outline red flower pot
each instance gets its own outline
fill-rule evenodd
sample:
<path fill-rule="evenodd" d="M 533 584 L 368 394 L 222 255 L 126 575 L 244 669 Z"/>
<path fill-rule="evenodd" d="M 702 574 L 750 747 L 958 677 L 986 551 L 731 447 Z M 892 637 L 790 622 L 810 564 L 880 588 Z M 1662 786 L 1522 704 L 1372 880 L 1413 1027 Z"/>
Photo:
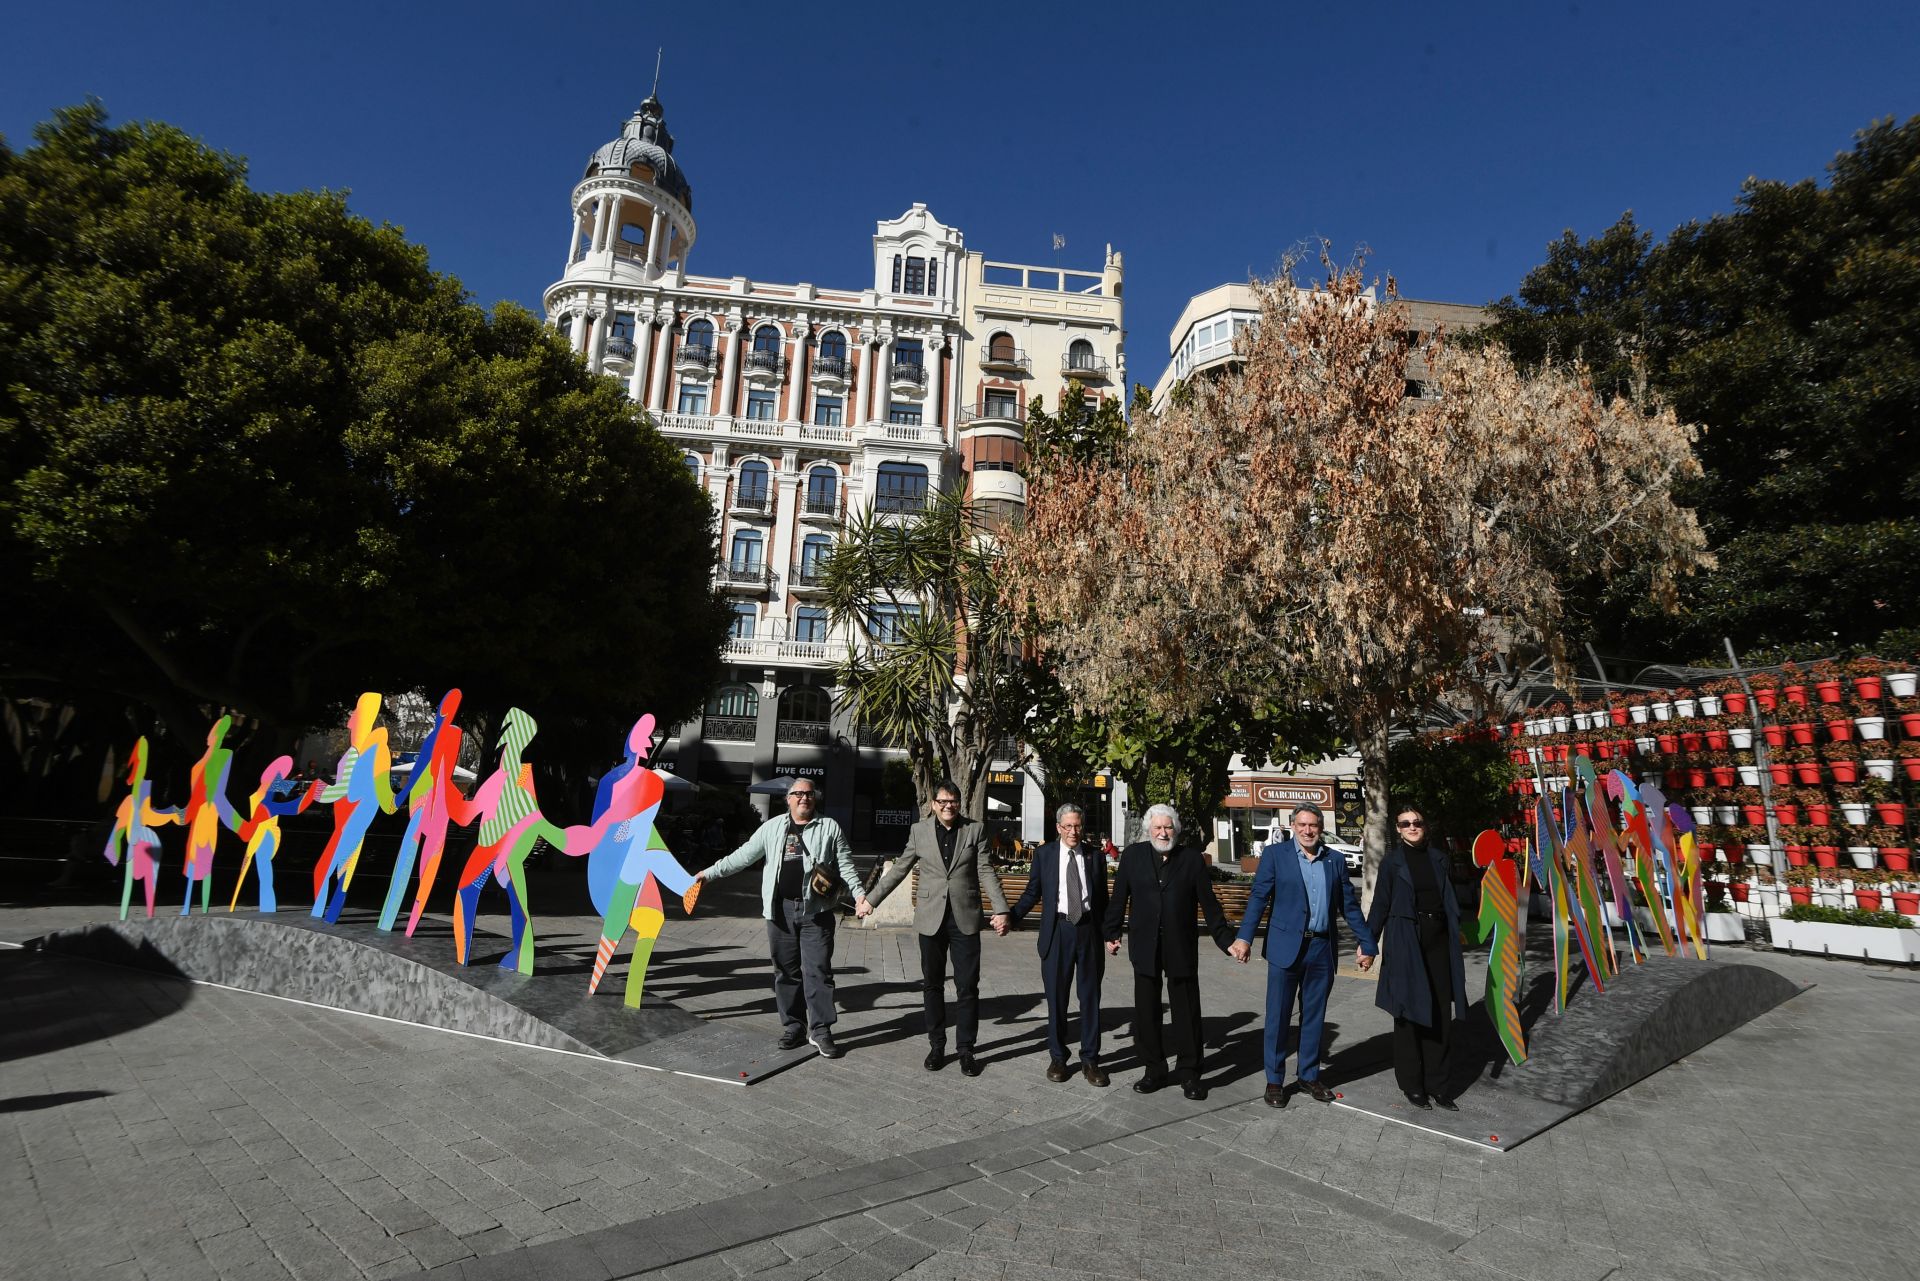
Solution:
<path fill-rule="evenodd" d="M 1810 746 L 1814 744 L 1816 735 L 1815 726 L 1808 722 L 1797 722 L 1789 725 L 1787 729 L 1795 745 L 1804 746 Z"/>
<path fill-rule="evenodd" d="M 1729 692 L 1723 696 L 1723 705 L 1726 712 L 1733 714 L 1745 713 L 1748 709 L 1748 698 L 1745 692 Z"/>
<path fill-rule="evenodd" d="M 1920 780 L 1920 758 L 1904 758 L 1899 762 L 1910 780 Z"/>
<path fill-rule="evenodd" d="M 1878 852 L 1883 863 L 1888 870 L 1902 872 L 1909 872 L 1911 864 L 1911 847 L 1880 847 Z"/>
<path fill-rule="evenodd" d="M 1798 824 L 1798 806 L 1790 802 L 1776 802 L 1775 807 L 1776 816 L 1780 824 L 1792 826 Z"/>
<path fill-rule="evenodd" d="M 1706 745 L 1711 750 L 1720 751 L 1729 749 L 1729 736 L 1727 731 L 1723 729 L 1714 729 L 1706 732 L 1705 737 Z"/>
<path fill-rule="evenodd" d="M 1803 905 L 1810 904 L 1812 897 L 1812 887 L 1793 885 L 1786 888 L 1790 901 L 1795 904 Z"/>
<path fill-rule="evenodd" d="M 1871 890 L 1856 888 L 1853 892 L 1857 906 L 1863 910 L 1870 911 L 1881 911 L 1882 899 L 1882 893 L 1877 890 Z"/>
<path fill-rule="evenodd" d="M 1587 742 L 1576 742 L 1573 746 L 1573 752 L 1578 755 L 1589 757 L 1593 756 L 1592 749 L 1592 744 Z"/>
<path fill-rule="evenodd" d="M 1778 704 L 1778 691 L 1773 688 L 1760 687 L 1753 690 L 1753 696 L 1759 710 L 1769 712 L 1774 711 Z"/>
<path fill-rule="evenodd" d="M 1525 729 L 1525 725 L 1523 721 L 1516 721 L 1509 724 L 1509 736 L 1515 738 L 1523 736 Z"/>
<path fill-rule="evenodd" d="M 1766 822 L 1764 805 L 1747 804 L 1741 807 L 1743 823 L 1750 826 L 1760 826 Z"/>
<path fill-rule="evenodd" d="M 1806 808 L 1806 826 L 1825 827 L 1831 825 L 1831 808 L 1828 804 L 1820 803 L 1809 803 Z"/>
<path fill-rule="evenodd" d="M 1821 774 L 1821 766 L 1818 761 L 1811 762 L 1796 762 L 1791 767 L 1796 782 L 1803 785 L 1816 785 L 1820 782 Z"/>
<path fill-rule="evenodd" d="M 1848 718 L 1826 722 L 1826 727 L 1833 741 L 1851 741 L 1854 736 L 1855 727 L 1852 720 Z"/>
<path fill-rule="evenodd" d="M 1855 691 L 1862 699 L 1877 700 L 1882 696 L 1882 677 L 1877 676 L 1856 676 L 1853 681 Z"/>
<path fill-rule="evenodd" d="M 1787 739 L 1787 731 L 1784 726 L 1773 724 L 1763 726 L 1763 733 L 1768 747 L 1785 747 Z"/>
<path fill-rule="evenodd" d="M 1890 827 L 1900 827 L 1905 825 L 1905 804 L 1900 802 L 1875 802 L 1873 807 L 1879 822 Z"/>
<path fill-rule="evenodd" d="M 1598 758 L 1602 760 L 1612 759 L 1613 754 L 1613 746 L 1611 741 L 1601 741 L 1596 744 Z"/>
<path fill-rule="evenodd" d="M 1920 713 L 1909 712 L 1900 714 L 1900 719 L 1903 735 L 1909 738 L 1920 738 Z"/>
<path fill-rule="evenodd" d="M 1629 723 L 1630 717 L 1628 710 L 1624 705 L 1608 709 L 1611 722 L 1615 727 L 1624 726 Z"/>
<path fill-rule="evenodd" d="M 1825 764 L 1834 783 L 1851 784 L 1859 781 L 1859 763 L 1855 761 L 1831 761 Z"/>
<path fill-rule="evenodd" d="M 1920 915 L 1920 891 L 1900 891 L 1896 890 L 1888 892 L 1895 910 L 1908 915 Z"/>
<path fill-rule="evenodd" d="M 1733 787 L 1737 772 L 1735 767 L 1717 765 L 1710 767 L 1713 784 L 1718 787 Z"/>
<path fill-rule="evenodd" d="M 1698 731 L 1683 731 L 1680 736 L 1682 750 L 1689 754 L 1697 753 L 1703 749 L 1704 743 L 1704 735 Z"/>
<path fill-rule="evenodd" d="M 1676 754 L 1679 750 L 1679 735 L 1668 733 L 1655 736 L 1658 748 L 1662 754 Z"/>
<path fill-rule="evenodd" d="M 1705 768 L 1689 768 L 1686 772 L 1689 788 L 1702 788 L 1707 786 L 1708 772 Z"/>
<path fill-rule="evenodd" d="M 1795 706 L 1805 706 L 1807 702 L 1805 685 L 1786 685 L 1781 688 L 1781 693 L 1788 705 Z"/>
<path fill-rule="evenodd" d="M 1771 763 L 1768 768 L 1771 782 L 1776 785 L 1784 786 L 1793 782 L 1794 772 L 1794 766 L 1786 763 Z"/>
<path fill-rule="evenodd" d="M 1729 887 L 1733 901 L 1740 903 L 1748 903 L 1750 896 L 1750 887 L 1745 881 L 1735 881 Z"/>
<path fill-rule="evenodd" d="M 1838 868 L 1839 847 L 1831 846 L 1818 846 L 1812 848 L 1811 852 L 1816 866 L 1824 868 Z M 1804 865 L 1806 861 L 1804 853 L 1798 865 Z M 1788 850 L 1791 862 L 1791 852 L 1796 847 L 1788 846 Z"/>
<path fill-rule="evenodd" d="M 1514 749 L 1509 752 L 1510 760 L 1517 765 L 1525 765 L 1529 763 L 1529 753 L 1524 749 Z"/>
<path fill-rule="evenodd" d="M 1827 704 L 1836 704 L 1840 702 L 1843 696 L 1842 691 L 1842 681 L 1836 680 L 1816 682 L 1815 689 L 1819 702 Z"/>

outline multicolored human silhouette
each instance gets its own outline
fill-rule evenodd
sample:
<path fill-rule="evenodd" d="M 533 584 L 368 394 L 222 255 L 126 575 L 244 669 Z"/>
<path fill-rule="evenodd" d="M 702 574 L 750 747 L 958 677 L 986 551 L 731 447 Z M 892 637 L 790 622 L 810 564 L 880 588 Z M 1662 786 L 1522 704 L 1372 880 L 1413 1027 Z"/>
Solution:
<path fill-rule="evenodd" d="M 532 768 L 521 757 L 537 731 L 537 722 L 517 706 L 508 710 L 502 728 L 499 764 L 475 794 L 469 811 L 480 815 L 479 845 L 468 859 L 458 880 L 454 918 L 456 958 L 463 965 L 468 963 L 479 896 L 490 874 L 508 891 L 511 926 L 511 947 L 499 965 L 530 975 L 533 969 L 534 932 L 530 923 L 525 868 L 526 859 L 542 837 L 558 848 L 566 848 L 566 833 L 543 817 L 534 791 Z"/>
<path fill-rule="evenodd" d="M 396 806 L 391 783 L 391 760 L 386 729 L 376 724 L 382 701 L 379 693 L 362 693 L 348 723 L 349 745 L 338 762 L 334 782 L 321 792 L 319 800 L 334 804 L 335 832 L 314 872 L 314 901 L 310 914 L 335 924 L 339 919 L 367 831 L 378 813 L 394 813 Z"/>
<path fill-rule="evenodd" d="M 455 774 L 464 735 L 453 721 L 461 699 L 461 690 L 453 689 L 443 697 L 433 725 L 417 752 L 407 794 L 410 819 L 401 842 L 378 924 L 382 931 L 392 931 L 417 857 L 421 857 L 419 885 L 405 932 L 411 938 L 430 894 L 445 847 L 448 828 L 457 810 L 463 826 L 472 820 L 464 797 L 458 792 Z"/>
<path fill-rule="evenodd" d="M 155 807 L 152 803 L 152 785 L 146 775 L 149 749 L 145 736 L 138 738 L 130 755 L 126 777 L 129 791 L 116 809 L 115 822 L 103 851 L 110 864 L 120 867 L 124 853 L 124 877 L 119 919 L 127 919 L 134 880 L 143 881 L 147 918 L 153 918 L 157 891 L 160 850 L 158 827 L 180 823 L 180 809 Z"/>
<path fill-rule="evenodd" d="M 628 733 L 625 759 L 602 778 L 597 792 L 591 825 L 567 829 L 567 854 L 587 852 L 589 889 L 596 909 L 602 913 L 603 924 L 587 993 L 595 994 L 618 947 L 630 928 L 636 935 L 629 962 L 623 1004 L 636 1009 L 641 1003 L 648 964 L 665 919 L 660 885 L 682 896 L 684 910 L 691 915 L 701 884 L 677 862 L 658 835 L 656 820 L 665 791 L 662 777 L 642 763 L 648 754 L 656 720 L 650 714 L 642 716 Z"/>
<path fill-rule="evenodd" d="M 1518 1006 L 1525 938 L 1518 907 L 1519 875 L 1507 855 L 1504 838 L 1496 831 L 1482 831 L 1472 846 L 1473 862 L 1483 869 L 1478 924 L 1478 939 L 1490 942 L 1485 1008 L 1513 1064 L 1525 1063 L 1527 1052 Z"/>
<path fill-rule="evenodd" d="M 211 892 L 213 863 L 221 826 L 238 833 L 242 822 L 225 794 L 233 753 L 223 745 L 233 719 L 225 714 L 218 719 L 206 738 L 207 750 L 191 769 L 189 798 L 180 820 L 188 829 L 184 874 L 187 882 L 180 915 L 190 913 L 195 883 L 199 884 L 202 914 L 207 911 Z"/>
<path fill-rule="evenodd" d="M 245 843 L 245 857 L 230 900 L 228 912 L 234 911 L 249 870 L 257 870 L 259 911 L 270 914 L 277 911 L 273 861 L 281 842 L 279 819 L 303 812 L 323 790 L 319 782 L 297 787 L 291 796 L 276 795 L 293 772 L 292 757 L 282 755 L 269 764 L 261 774 L 258 787 L 251 796 L 249 816 L 240 828 L 239 835 Z"/>

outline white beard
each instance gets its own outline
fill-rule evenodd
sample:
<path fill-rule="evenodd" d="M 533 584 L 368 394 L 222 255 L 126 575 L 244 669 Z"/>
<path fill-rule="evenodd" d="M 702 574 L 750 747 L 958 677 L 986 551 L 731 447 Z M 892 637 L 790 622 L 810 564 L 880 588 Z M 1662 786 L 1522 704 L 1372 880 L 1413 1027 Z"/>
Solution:
<path fill-rule="evenodd" d="M 1156 852 L 1164 854 L 1170 851 L 1174 846 L 1174 841 L 1170 839 L 1163 841 L 1159 839 L 1150 837 L 1149 841 Z"/>

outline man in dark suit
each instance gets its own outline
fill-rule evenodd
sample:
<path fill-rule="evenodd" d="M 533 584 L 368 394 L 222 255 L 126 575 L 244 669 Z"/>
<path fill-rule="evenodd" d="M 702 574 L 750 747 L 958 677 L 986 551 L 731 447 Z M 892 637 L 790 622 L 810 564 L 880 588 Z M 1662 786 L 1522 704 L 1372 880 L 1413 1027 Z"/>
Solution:
<path fill-rule="evenodd" d="M 956 996 L 956 1038 L 961 1073 L 972 1078 L 982 1070 L 975 1056 L 981 947 L 981 898 L 983 884 L 993 908 L 992 927 L 1002 935 L 1008 929 L 1008 908 L 999 879 L 989 860 L 989 842 L 981 824 L 960 814 L 960 788 L 950 780 L 942 780 L 934 789 L 933 816 L 913 825 L 903 852 L 856 911 L 866 917 L 919 864 L 921 874 L 914 890 L 916 931 L 919 935 L 923 978 L 923 1007 L 930 1049 L 923 1066 L 933 1072 L 944 1066 L 946 1043 L 945 983 L 950 955 Z"/>
<path fill-rule="evenodd" d="M 1344 916 L 1358 940 L 1357 965 L 1366 970 L 1377 950 L 1340 855 L 1327 850 L 1321 840 L 1323 814 L 1317 805 L 1304 803 L 1292 812 L 1292 837 L 1263 850 L 1232 955 L 1244 964 L 1262 915 L 1272 905 L 1262 953 L 1269 965 L 1264 1036 L 1266 1083 L 1264 1102 L 1277 1109 L 1286 1106 L 1285 1041 L 1297 993 L 1301 1014 L 1296 1071 L 1299 1087 L 1319 1102 L 1331 1102 L 1336 1096 L 1319 1078 L 1321 1045 L 1325 1012 L 1335 970 L 1335 912 Z"/>
<path fill-rule="evenodd" d="M 1107 1087 L 1109 1076 L 1100 1066 L 1100 991 L 1104 970 L 1101 932 L 1108 897 L 1105 861 L 1100 849 L 1084 840 L 1084 810 L 1068 802 L 1056 810 L 1056 838 L 1036 850 L 1027 887 L 1010 914 L 1016 924 L 1038 903 L 1041 911 L 1038 945 L 1048 1012 L 1047 1035 L 1050 1058 L 1046 1079 L 1058 1083 L 1068 1080 L 1067 1025 L 1068 995 L 1076 980 L 1081 1019 L 1081 1060 L 1083 1077 L 1094 1086 Z"/>
<path fill-rule="evenodd" d="M 1176 1063 L 1175 1075 L 1188 1099 L 1204 1099 L 1207 1091 L 1200 1078 L 1202 1022 L 1199 994 L 1196 910 L 1204 913 L 1209 933 L 1224 952 L 1235 935 L 1215 894 L 1207 862 L 1199 850 L 1179 845 L 1180 819 L 1171 806 L 1155 804 L 1144 815 L 1149 839 L 1134 843 L 1122 852 L 1105 916 L 1105 933 L 1110 954 L 1119 954 L 1124 919 L 1129 955 L 1135 974 L 1134 1040 L 1145 1066 L 1145 1075 L 1132 1086 L 1136 1092 L 1151 1093 L 1168 1083 L 1162 1037 L 1162 978 L 1171 1008 L 1171 1037 Z"/>

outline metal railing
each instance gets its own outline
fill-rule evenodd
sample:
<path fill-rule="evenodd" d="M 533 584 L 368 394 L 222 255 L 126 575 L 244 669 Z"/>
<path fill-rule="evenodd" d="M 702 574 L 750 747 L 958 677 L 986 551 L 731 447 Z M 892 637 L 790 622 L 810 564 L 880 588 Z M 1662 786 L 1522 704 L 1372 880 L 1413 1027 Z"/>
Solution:
<path fill-rule="evenodd" d="M 830 722 L 790 720 L 778 720 L 776 727 L 776 739 L 782 742 L 819 744 L 828 742 L 831 734 Z"/>
<path fill-rule="evenodd" d="M 612 357 L 628 360 L 633 358 L 635 351 L 635 346 L 632 340 L 624 337 L 610 337 L 607 341 L 605 347 L 605 355 Z"/>
<path fill-rule="evenodd" d="M 686 369 L 697 369 L 711 371 L 714 364 L 714 350 L 711 346 L 693 345 L 683 345 L 675 354 L 675 368 Z"/>
<path fill-rule="evenodd" d="M 876 511 L 885 514 L 919 514 L 926 509 L 926 496 L 922 494 L 911 495 L 879 494 L 874 497 L 874 507 Z"/>
<path fill-rule="evenodd" d="M 1104 380 L 1109 377 L 1109 362 L 1096 356 L 1075 356 L 1070 354 L 1062 358 L 1061 372 L 1063 376 Z"/>
<path fill-rule="evenodd" d="M 977 408 L 970 407 L 961 409 L 961 424 L 968 424 L 988 422 L 1012 424 L 1017 427 L 1024 425 L 1025 419 L 1016 403 L 990 402 L 985 405 Z"/>
<path fill-rule="evenodd" d="M 834 519 L 839 516 L 841 509 L 839 498 L 835 496 L 824 498 L 809 496 L 802 501 L 801 514 L 806 517 Z"/>
<path fill-rule="evenodd" d="M 750 717 L 728 717 L 708 715 L 703 718 L 702 736 L 710 741 L 753 742 L 757 735 L 757 719 Z"/>
<path fill-rule="evenodd" d="M 733 511 L 763 515 L 769 514 L 773 507 L 772 491 L 768 489 L 755 489 L 735 492 L 730 505 Z"/>
<path fill-rule="evenodd" d="M 1031 360 L 1025 353 L 1017 350 L 997 353 L 990 348 L 982 352 L 978 366 L 983 370 L 1031 373 Z"/>
<path fill-rule="evenodd" d="M 927 380 L 927 371 L 922 363 L 910 361 L 895 361 L 891 368 L 890 377 L 893 382 L 925 387 Z"/>
<path fill-rule="evenodd" d="M 719 581 L 724 585 L 734 587 L 744 587 L 763 590 L 771 586 L 771 570 L 766 564 L 758 562 L 730 563 L 722 564 L 718 572 Z"/>
<path fill-rule="evenodd" d="M 823 586 L 827 578 L 825 565 L 820 563 L 803 563 L 791 572 L 788 579 L 789 585 L 795 587 L 810 588 Z"/>
<path fill-rule="evenodd" d="M 785 369 L 785 359 L 779 352 L 751 351 L 745 356 L 745 368 L 748 374 L 765 374 L 776 378 L 782 375 Z"/>
<path fill-rule="evenodd" d="M 845 357 L 815 356 L 811 363 L 811 370 L 814 377 L 845 380 L 848 375 L 848 361 Z"/>

